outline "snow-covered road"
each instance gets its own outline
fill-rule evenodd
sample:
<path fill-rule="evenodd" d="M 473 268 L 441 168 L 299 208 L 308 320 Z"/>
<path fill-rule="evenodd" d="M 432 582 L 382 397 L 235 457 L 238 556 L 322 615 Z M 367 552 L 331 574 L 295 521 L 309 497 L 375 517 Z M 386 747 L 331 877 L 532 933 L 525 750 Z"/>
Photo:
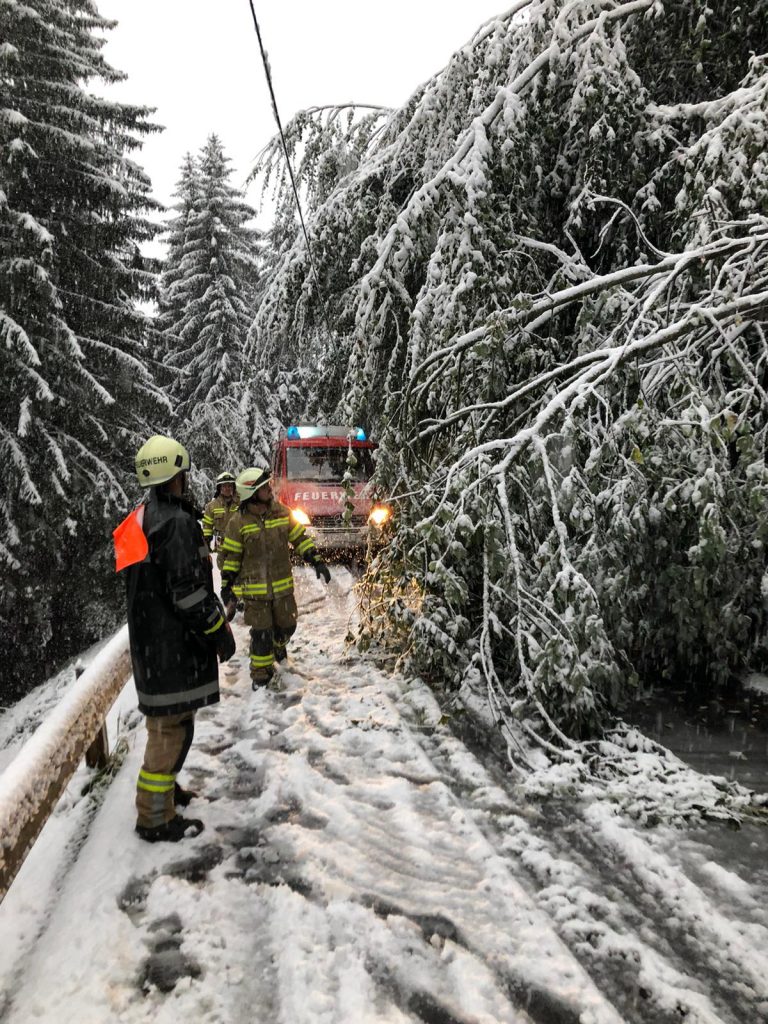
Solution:
<path fill-rule="evenodd" d="M 602 804 L 525 803 L 491 754 L 471 751 L 441 720 L 441 711 L 427 687 L 382 672 L 343 645 L 355 603 L 350 573 L 337 568 L 329 590 L 302 569 L 297 574 L 301 619 L 288 668 L 280 672 L 279 687 L 252 693 L 248 677 L 246 628 L 235 623 L 240 653 L 223 670 L 222 703 L 201 713 L 184 780 L 202 795 L 188 810 L 205 821 L 203 835 L 179 845 L 143 845 L 132 832 L 134 784 L 143 749 L 143 733 L 130 686 L 120 702 L 128 753 L 112 784 L 82 798 L 79 772 L 0 909 L 0 1022 L 12 1024 L 39 1022 L 191 1024 L 359 1024 L 415 1022 L 430 1024 L 680 1022 L 743 1024 L 768 1018 L 768 871 L 753 879 L 740 869 L 737 851 L 752 842 L 765 844 L 764 830 L 745 830 L 731 849 L 728 833 L 633 829 Z"/>

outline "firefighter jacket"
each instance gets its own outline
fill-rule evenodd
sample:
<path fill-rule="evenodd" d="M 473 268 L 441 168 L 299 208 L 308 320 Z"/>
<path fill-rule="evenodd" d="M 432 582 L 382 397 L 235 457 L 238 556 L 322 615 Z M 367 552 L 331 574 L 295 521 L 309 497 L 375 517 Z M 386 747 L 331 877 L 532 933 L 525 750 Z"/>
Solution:
<path fill-rule="evenodd" d="M 220 606 L 214 593 L 210 557 L 197 520 L 199 514 L 190 503 L 152 488 L 146 505 L 143 523 L 149 549 L 145 560 L 127 568 L 128 622 L 132 662 L 140 709 L 146 716 L 177 714 L 219 701 L 217 646 L 218 632 L 225 627 Z"/>
<path fill-rule="evenodd" d="M 210 544 L 214 536 L 220 540 L 225 536 L 227 526 L 231 517 L 239 509 L 239 500 L 235 494 L 230 500 L 218 495 L 205 506 L 202 521 L 204 538 Z"/>
<path fill-rule="evenodd" d="M 231 586 L 236 596 L 248 600 L 268 600 L 293 592 L 293 584 L 289 544 L 308 562 L 313 563 L 318 559 L 314 539 L 305 532 L 305 528 L 293 519 L 289 508 L 274 500 L 267 507 L 246 503 L 231 517 L 223 545 L 225 559 L 221 569 L 224 586 Z"/>

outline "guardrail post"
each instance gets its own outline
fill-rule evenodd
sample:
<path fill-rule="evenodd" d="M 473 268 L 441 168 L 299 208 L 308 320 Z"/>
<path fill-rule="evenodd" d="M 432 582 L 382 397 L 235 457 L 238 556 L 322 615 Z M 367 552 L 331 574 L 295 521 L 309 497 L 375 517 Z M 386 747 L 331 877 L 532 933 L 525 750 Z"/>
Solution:
<path fill-rule="evenodd" d="M 106 721 L 104 721 L 101 726 L 93 741 L 87 749 L 85 753 L 85 764 L 90 768 L 101 769 L 107 767 L 109 756 L 109 745 Z M 75 676 L 76 680 L 80 678 L 85 670 L 83 665 L 79 661 L 75 667 Z"/>
<path fill-rule="evenodd" d="M 109 747 L 106 723 L 103 723 L 96 737 L 85 753 L 85 760 L 87 767 L 99 769 L 106 767 L 109 759 Z"/>

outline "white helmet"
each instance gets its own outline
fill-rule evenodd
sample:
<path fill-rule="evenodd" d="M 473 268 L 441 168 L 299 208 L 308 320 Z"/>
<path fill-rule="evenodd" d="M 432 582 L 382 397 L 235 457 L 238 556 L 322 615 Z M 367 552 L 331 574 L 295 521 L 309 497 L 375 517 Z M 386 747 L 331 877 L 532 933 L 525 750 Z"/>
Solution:
<path fill-rule="evenodd" d="M 215 482 L 215 496 L 219 496 L 221 492 L 221 488 L 222 484 L 232 484 L 233 488 L 236 483 L 236 477 L 230 472 L 226 471 L 219 474 Z"/>
<path fill-rule="evenodd" d="M 271 478 L 271 474 L 269 470 L 263 467 L 251 467 L 242 471 L 237 478 L 236 483 L 236 487 L 239 498 L 243 502 L 250 500 L 261 487 L 270 482 Z"/>
<path fill-rule="evenodd" d="M 190 469 L 190 457 L 188 452 L 180 443 L 169 437 L 161 435 L 154 435 L 137 452 L 135 463 L 137 478 L 141 487 L 152 487 L 169 481 L 179 473 Z"/>

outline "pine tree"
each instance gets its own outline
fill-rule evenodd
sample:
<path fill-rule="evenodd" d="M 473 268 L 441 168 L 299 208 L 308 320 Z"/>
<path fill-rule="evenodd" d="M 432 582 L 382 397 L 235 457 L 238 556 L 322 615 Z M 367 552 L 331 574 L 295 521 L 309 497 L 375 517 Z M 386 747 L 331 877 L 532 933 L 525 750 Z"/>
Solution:
<path fill-rule="evenodd" d="M 181 321 L 184 311 L 183 285 L 184 279 L 181 266 L 189 240 L 189 232 L 195 204 L 200 191 L 200 174 L 197 162 L 190 152 L 183 159 L 174 196 L 177 200 L 173 207 L 177 215 L 168 223 L 167 236 L 167 252 L 162 265 L 158 293 L 158 313 L 156 325 L 165 351 L 173 351 L 179 341 L 173 333 L 175 325 Z"/>
<path fill-rule="evenodd" d="M 153 276 L 145 270 L 138 246 L 154 234 L 149 180 L 129 156 L 152 126 L 146 108 L 114 103 L 89 93 L 84 85 L 91 77 L 111 82 L 121 78 L 100 56 L 103 41 L 96 33 L 110 27 L 90 0 L 0 0 L 0 92 L 3 108 L 0 112 L 0 375 L 4 383 L 0 417 L 0 556 L 5 571 L 0 603 L 0 652 L 9 679 L 31 681 L 30 663 L 40 672 L 93 638 L 116 611 L 114 581 L 107 556 L 110 525 L 128 502 L 131 456 L 146 435 L 148 417 L 168 413 L 147 366 L 147 320 L 133 304 L 152 295 Z M 12 667 L 19 651 L 26 652 L 24 662 Z"/>
<path fill-rule="evenodd" d="M 241 192 L 230 184 L 231 171 L 220 140 L 212 134 L 201 151 L 195 179 L 186 170 L 189 209 L 183 234 L 176 239 L 163 280 L 168 284 L 161 297 L 165 341 L 171 365 L 179 371 L 170 389 L 180 421 L 180 435 L 189 444 L 197 470 L 212 479 L 222 464 L 233 465 L 243 461 L 243 426 L 237 409 L 245 338 L 252 319 L 252 300 L 257 279 L 256 232 L 247 223 L 255 213 L 245 202 Z"/>

